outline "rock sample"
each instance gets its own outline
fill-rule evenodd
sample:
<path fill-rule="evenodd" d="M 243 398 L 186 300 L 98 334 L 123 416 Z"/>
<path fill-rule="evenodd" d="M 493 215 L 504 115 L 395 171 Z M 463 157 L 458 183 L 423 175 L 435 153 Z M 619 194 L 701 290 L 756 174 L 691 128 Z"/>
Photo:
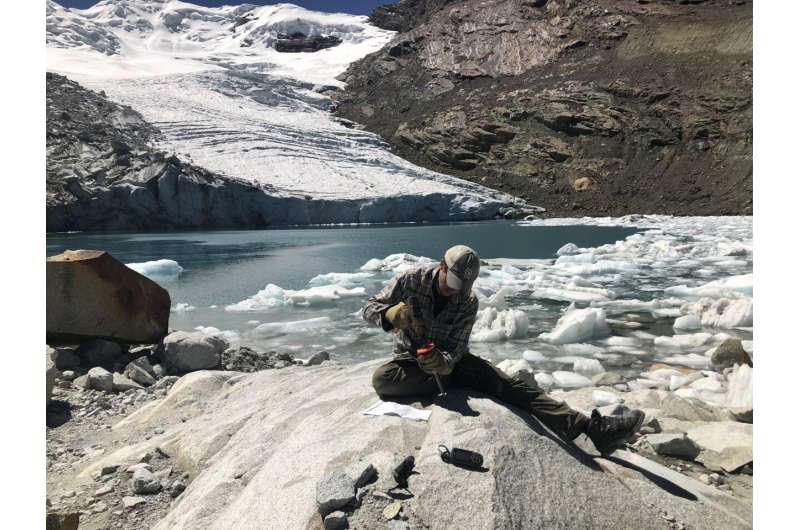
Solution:
<path fill-rule="evenodd" d="M 660 455 L 677 457 L 689 460 L 693 460 L 700 453 L 700 449 L 691 439 L 687 438 L 686 433 L 664 433 L 662 434 L 650 434 L 646 436 L 646 440 L 653 448 L 656 453 Z"/>
<path fill-rule="evenodd" d="M 106 252 L 91 250 L 67 251 L 47 259 L 47 294 L 46 325 L 48 342 L 99 337 L 133 343 L 156 343 L 167 333 L 170 307 L 170 298 L 168 292 L 151 280 L 127 267 Z"/>
<path fill-rule="evenodd" d="M 217 367 L 220 362 L 220 355 L 229 345 L 224 339 L 214 336 L 210 336 L 202 332 L 192 332 L 176 331 L 165 337 L 158 354 L 169 371 L 176 373 L 184 373 Z"/>
<path fill-rule="evenodd" d="M 357 478 L 368 462 L 387 475 L 403 455 L 415 455 L 415 472 L 407 480 L 413 496 L 402 501 L 402 511 L 432 530 L 467 528 L 474 530 L 508 528 L 652 528 L 660 510 L 679 515 L 685 527 L 738 529 L 751 527 L 752 510 L 729 496 L 711 490 L 714 502 L 696 502 L 671 493 L 634 471 L 621 480 L 594 467 L 593 461 L 549 437 L 537 422 L 492 400 L 470 392 L 469 405 L 477 414 L 465 416 L 458 410 L 433 404 L 429 422 L 413 422 L 390 416 L 368 417 L 361 412 L 377 399 L 368 382 L 382 359 L 351 366 L 323 363 L 310 379 L 307 370 L 268 370 L 251 373 L 200 371 L 182 376 L 165 398 L 145 405 L 113 427 L 118 439 L 131 441 L 78 469 L 78 479 L 89 481 L 104 465 L 133 463 L 157 446 L 180 457 L 183 469 L 194 477 L 169 512 L 152 527 L 156 530 L 172 528 L 283 529 L 323 524 L 317 509 L 317 485 L 327 477 L 341 473 Z M 474 473 L 443 463 L 435 446 L 444 439 L 454 446 L 481 451 L 485 458 L 486 473 Z M 133 435 L 158 426 L 169 427 L 169 439 L 146 439 Z M 457 403 L 467 399 L 467 393 L 454 389 L 447 395 Z M 353 495 L 353 482 L 348 480 L 346 496 Z M 534 510 L 530 499 L 538 499 Z"/>

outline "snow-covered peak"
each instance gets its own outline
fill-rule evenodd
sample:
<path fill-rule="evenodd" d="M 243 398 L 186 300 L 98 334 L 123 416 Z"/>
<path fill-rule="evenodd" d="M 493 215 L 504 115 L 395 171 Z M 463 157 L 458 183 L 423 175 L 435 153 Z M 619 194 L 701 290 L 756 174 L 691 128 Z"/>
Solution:
<path fill-rule="evenodd" d="M 248 4 L 210 8 L 174 0 L 103 0 L 86 10 L 66 9 L 51 1 L 47 4 L 48 69 L 64 73 L 109 78 L 125 78 L 216 69 L 225 64 L 265 64 L 263 72 L 314 83 L 339 84 L 334 78 L 352 62 L 382 47 L 393 34 L 370 25 L 366 17 L 346 14 L 314 12 L 292 4 L 257 6 Z M 280 36 L 297 33 L 310 37 L 332 36 L 342 41 L 339 45 L 312 53 L 290 54 L 276 51 L 275 44 Z"/>

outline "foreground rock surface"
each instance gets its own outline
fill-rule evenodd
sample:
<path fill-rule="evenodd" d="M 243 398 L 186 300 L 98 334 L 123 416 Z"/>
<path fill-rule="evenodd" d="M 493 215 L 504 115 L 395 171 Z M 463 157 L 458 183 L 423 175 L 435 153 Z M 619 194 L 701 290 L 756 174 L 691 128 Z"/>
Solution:
<path fill-rule="evenodd" d="M 60 341 L 99 337 L 133 343 L 156 343 L 167 333 L 170 307 L 170 298 L 168 292 L 151 280 L 124 265 L 106 252 L 89 250 L 69 251 L 47 258 L 46 272 L 47 306 L 46 312 L 48 344 L 56 344 Z"/>
<path fill-rule="evenodd" d="M 391 468 L 406 455 L 416 456 L 416 473 L 408 479 L 412 497 L 402 500 L 402 511 L 429 528 L 674 528 L 675 521 L 691 528 L 745 528 L 751 525 L 751 509 L 718 492 L 701 503 L 671 494 L 633 471 L 611 476 L 587 456 L 546 436 L 537 423 L 528 424 L 519 414 L 478 395 L 469 396 L 454 389 L 441 405 L 433 405 L 429 423 L 410 422 L 394 417 L 369 417 L 360 413 L 377 400 L 370 385 L 371 373 L 381 360 L 353 366 L 326 363 L 319 367 L 248 373 L 204 371 L 187 374 L 176 383 L 165 398 L 148 403 L 113 427 L 114 434 L 132 443 L 85 465 L 78 476 L 88 480 L 106 465 L 133 465 L 158 446 L 180 462 L 192 479 L 176 503 L 155 528 L 309 528 L 323 525 L 317 506 L 318 485 L 323 477 L 341 473 L 358 477 L 366 463 L 373 463 L 382 477 L 391 476 Z M 476 473 L 443 464 L 436 449 L 439 443 L 481 451 L 485 458 L 486 473 Z M 350 518 L 350 528 L 369 528 L 357 511 Z M 135 436 L 158 426 L 164 434 L 148 439 Z"/>

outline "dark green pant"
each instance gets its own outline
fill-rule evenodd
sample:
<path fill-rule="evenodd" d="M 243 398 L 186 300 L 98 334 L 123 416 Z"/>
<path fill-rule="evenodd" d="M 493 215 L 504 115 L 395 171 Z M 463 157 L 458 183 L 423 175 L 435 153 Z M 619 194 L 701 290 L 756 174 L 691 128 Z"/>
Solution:
<path fill-rule="evenodd" d="M 489 362 L 477 356 L 467 353 L 459 361 L 450 375 L 441 378 L 445 388 L 463 387 L 472 389 L 531 413 L 550 429 L 562 436 L 573 439 L 584 431 L 588 421 L 587 417 L 564 403 L 555 400 L 546 395 L 542 390 L 518 379 L 509 377 Z M 414 359 L 395 359 L 377 368 L 373 376 L 373 385 L 377 393 L 382 399 L 437 394 L 438 388 L 433 376 L 422 371 Z"/>

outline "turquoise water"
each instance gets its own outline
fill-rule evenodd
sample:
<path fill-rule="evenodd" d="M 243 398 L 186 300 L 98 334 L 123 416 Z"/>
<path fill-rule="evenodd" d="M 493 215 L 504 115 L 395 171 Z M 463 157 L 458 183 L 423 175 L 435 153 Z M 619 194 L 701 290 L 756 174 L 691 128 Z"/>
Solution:
<path fill-rule="evenodd" d="M 326 348 L 343 360 L 354 360 L 386 355 L 389 350 L 389 336 L 370 327 L 355 315 L 367 296 L 377 291 L 393 274 L 381 273 L 361 282 L 366 295 L 340 299 L 332 303 L 239 312 L 225 310 L 225 306 L 248 299 L 269 284 L 295 290 L 307 289 L 309 280 L 318 275 L 333 272 L 354 273 L 369 260 L 397 253 L 406 253 L 438 259 L 447 247 L 460 243 L 470 245 L 484 258 L 546 259 L 555 257 L 556 250 L 570 241 L 581 247 L 593 247 L 623 239 L 637 231 L 631 228 L 582 226 L 527 227 L 508 222 L 484 222 L 446 225 L 414 225 L 272 230 L 185 232 L 142 234 L 50 234 L 47 238 L 47 255 L 54 255 L 66 249 L 103 249 L 125 263 L 169 259 L 178 262 L 184 271 L 176 277 L 154 278 L 170 292 L 173 306 L 186 303 L 192 310 L 172 312 L 170 324 L 172 328 L 189 330 L 199 326 L 210 326 L 230 332 L 242 342 L 264 349 L 292 349 L 304 356 L 308 350 Z M 566 302 L 540 302 L 531 313 L 531 337 L 551 327 Z M 278 328 L 266 333 L 252 333 L 255 325 L 272 322 L 295 322 L 310 319 L 324 319 L 321 326 L 311 325 L 299 330 Z M 501 356 L 522 346 L 513 342 L 500 344 L 476 344 L 472 350 L 491 356 Z M 523 308 L 530 300 L 516 300 Z"/>

